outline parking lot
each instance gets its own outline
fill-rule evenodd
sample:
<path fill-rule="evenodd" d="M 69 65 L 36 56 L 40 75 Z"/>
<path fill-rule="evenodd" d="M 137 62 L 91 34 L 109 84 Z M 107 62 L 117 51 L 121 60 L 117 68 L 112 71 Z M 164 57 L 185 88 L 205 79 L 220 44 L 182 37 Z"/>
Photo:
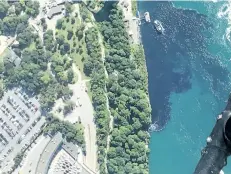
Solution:
<path fill-rule="evenodd" d="M 39 132 L 41 127 L 45 123 L 45 119 L 41 115 L 39 110 L 40 106 L 36 98 L 31 98 L 19 89 L 13 89 L 15 90 L 8 91 L 0 102 L 0 167 L 2 171 L 9 171 L 14 163 L 13 160 L 17 154 L 27 148 L 28 145 L 32 142 Z"/>

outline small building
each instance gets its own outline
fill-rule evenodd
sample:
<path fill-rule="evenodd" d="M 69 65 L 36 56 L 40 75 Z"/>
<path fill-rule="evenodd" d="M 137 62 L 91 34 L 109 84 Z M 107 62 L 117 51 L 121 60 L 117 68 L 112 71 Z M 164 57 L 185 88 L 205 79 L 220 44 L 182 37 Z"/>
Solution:
<path fill-rule="evenodd" d="M 77 161 L 79 153 L 78 155 L 79 148 L 78 147 L 78 146 L 70 142 L 68 143 L 64 142 L 66 143 L 63 143 L 62 147 L 73 159 Z"/>
<path fill-rule="evenodd" d="M 6 60 L 12 63 L 15 63 L 13 64 L 17 67 L 20 65 L 21 61 L 21 60 L 15 53 L 12 49 L 9 49 L 9 52 L 5 57 Z"/>
<path fill-rule="evenodd" d="M 58 0 L 56 1 L 55 1 L 57 5 L 59 5 L 63 4 L 67 2 L 69 3 L 73 3 L 73 0 Z"/>
<path fill-rule="evenodd" d="M 61 5 L 65 3 L 65 0 L 58 0 L 56 1 L 57 5 Z"/>
<path fill-rule="evenodd" d="M 21 60 L 18 56 L 14 61 L 14 65 L 17 67 L 21 64 Z"/>
<path fill-rule="evenodd" d="M 61 14 L 63 9 L 64 9 L 64 5 L 57 5 L 59 6 L 52 7 L 48 13 L 47 12 L 47 17 L 50 19 L 55 15 Z"/>

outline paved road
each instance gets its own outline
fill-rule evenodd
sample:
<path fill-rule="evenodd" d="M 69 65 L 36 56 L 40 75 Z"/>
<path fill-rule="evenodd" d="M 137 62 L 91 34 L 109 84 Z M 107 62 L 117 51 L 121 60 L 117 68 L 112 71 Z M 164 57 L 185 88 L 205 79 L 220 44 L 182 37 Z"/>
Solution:
<path fill-rule="evenodd" d="M 21 168 L 20 171 L 22 174 L 30 174 L 28 173 L 34 174 L 36 173 L 36 169 L 38 162 L 40 158 L 40 153 L 41 155 L 44 149 L 51 139 L 50 137 L 46 137 L 42 135 L 37 141 L 37 144 L 32 148 L 28 154 L 28 155 L 24 161 L 24 163 Z"/>

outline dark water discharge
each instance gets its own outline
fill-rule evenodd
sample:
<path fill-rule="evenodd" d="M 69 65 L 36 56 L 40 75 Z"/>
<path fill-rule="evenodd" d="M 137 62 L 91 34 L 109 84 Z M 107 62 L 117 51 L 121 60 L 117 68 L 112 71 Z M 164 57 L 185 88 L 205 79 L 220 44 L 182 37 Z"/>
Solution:
<path fill-rule="evenodd" d="M 209 134 L 215 122 L 215 117 L 225 106 L 228 95 L 231 90 L 230 80 L 231 63 L 230 65 L 231 51 L 230 44 L 227 33 L 229 27 L 227 15 L 220 15 L 223 8 L 223 12 L 229 8 L 228 2 L 221 2 L 217 3 L 209 2 L 179 2 L 175 3 L 163 2 L 147 2 L 141 1 L 139 4 L 139 10 L 142 15 L 146 11 L 150 12 L 152 23 L 141 25 L 142 41 L 144 46 L 149 80 L 149 90 L 150 100 L 152 107 L 152 116 L 153 122 L 157 121 L 160 126 L 167 126 L 164 130 L 158 133 L 152 133 L 150 146 L 151 150 L 150 159 L 150 174 L 178 174 L 176 173 L 188 174 L 192 173 L 200 156 L 200 151 L 205 144 L 205 139 Z M 158 34 L 153 25 L 155 18 L 161 21 L 165 30 L 163 35 Z M 224 171 L 231 173 L 231 166 Z"/>

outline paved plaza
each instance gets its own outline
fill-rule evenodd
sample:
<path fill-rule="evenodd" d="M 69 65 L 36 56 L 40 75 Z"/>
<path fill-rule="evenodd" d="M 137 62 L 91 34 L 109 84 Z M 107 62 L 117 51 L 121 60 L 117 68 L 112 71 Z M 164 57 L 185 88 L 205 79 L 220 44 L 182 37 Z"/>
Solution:
<path fill-rule="evenodd" d="M 40 106 L 38 101 L 34 98 L 27 95 L 19 89 L 14 89 L 6 92 L 3 98 L 0 102 L 0 169 L 0 173 L 4 171 L 9 171 L 14 164 L 13 160 L 17 154 L 23 151 L 31 144 L 38 134 L 41 128 L 45 122 L 45 118 L 40 116 L 42 115 L 39 110 Z"/>

